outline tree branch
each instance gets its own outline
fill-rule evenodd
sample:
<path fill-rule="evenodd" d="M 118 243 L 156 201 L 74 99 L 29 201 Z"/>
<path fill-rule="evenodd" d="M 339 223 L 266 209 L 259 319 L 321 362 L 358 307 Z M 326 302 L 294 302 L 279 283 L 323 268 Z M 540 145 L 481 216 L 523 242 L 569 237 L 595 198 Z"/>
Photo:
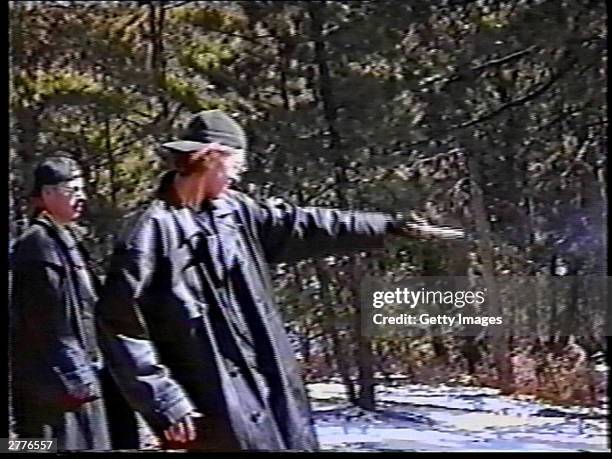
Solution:
<path fill-rule="evenodd" d="M 547 91 L 556 82 L 560 79 L 578 62 L 578 58 L 576 56 L 563 68 L 549 78 L 549 80 L 538 88 L 526 95 L 510 101 L 502 105 L 496 109 L 479 117 L 467 121 L 451 127 L 447 132 L 472 126 L 481 123 L 490 119 L 509 109 L 524 105 L 525 103 L 538 97 Z M 595 63 L 591 63 L 587 68 L 592 67 Z"/>
<path fill-rule="evenodd" d="M 501 65 L 520 58 L 533 52 L 538 46 L 533 45 L 525 49 L 507 55 L 500 58 L 492 59 L 483 63 L 463 70 L 459 70 L 453 75 L 446 77 L 441 76 L 429 79 L 427 82 L 428 85 L 444 79 L 445 86 L 451 83 L 463 80 L 467 78 L 471 78 L 475 77 L 477 73 L 482 71 L 490 67 Z"/>

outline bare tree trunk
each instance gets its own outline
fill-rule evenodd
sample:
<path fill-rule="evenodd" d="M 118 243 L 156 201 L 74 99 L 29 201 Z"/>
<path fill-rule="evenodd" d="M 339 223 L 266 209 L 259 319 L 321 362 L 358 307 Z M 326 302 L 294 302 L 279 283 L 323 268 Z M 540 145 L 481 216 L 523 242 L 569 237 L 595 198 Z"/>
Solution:
<path fill-rule="evenodd" d="M 110 188 L 110 196 L 113 209 L 116 209 L 117 203 L 117 196 L 116 173 L 115 160 L 113 154 L 111 140 L 111 131 L 110 120 L 107 114 L 104 120 L 105 146 L 108 163 L 109 174 Z"/>
<path fill-rule="evenodd" d="M 334 97 L 330 70 L 327 58 L 326 44 L 322 34 L 322 19 L 324 12 L 326 2 L 310 2 L 308 5 L 308 11 L 311 21 L 311 26 L 312 38 L 314 42 L 314 48 L 315 62 L 318 69 L 318 90 L 329 137 L 329 143 L 327 147 L 331 154 L 335 157 L 334 166 L 334 172 L 336 179 L 336 192 L 338 199 L 338 206 L 345 208 L 347 203 L 343 191 L 342 184 L 347 182 L 345 170 L 346 165 L 343 157 L 341 153 L 341 138 L 337 126 L 337 108 Z"/>
<path fill-rule="evenodd" d="M 332 327 L 330 335 L 334 347 L 334 351 L 337 367 L 341 377 L 342 382 L 346 390 L 346 394 L 349 402 L 354 405 L 358 404 L 355 384 L 352 378 L 351 371 L 351 367 L 350 363 L 347 359 L 347 353 L 346 346 L 336 327 Z"/>
<path fill-rule="evenodd" d="M 569 262 L 568 277 L 570 281 L 569 296 L 569 302 L 563 313 L 560 330 L 561 335 L 560 346 L 563 347 L 568 344 L 570 335 L 577 335 L 577 323 L 580 292 L 580 285 L 581 281 L 578 275 L 581 266 L 581 262 L 573 257 Z"/>
<path fill-rule="evenodd" d="M 597 174 L 597 179 L 601 204 L 601 233 L 600 235 L 602 243 L 602 268 L 601 272 L 605 272 L 607 248 L 607 238 L 608 234 L 607 229 L 607 198 L 606 185 L 605 168 L 601 167 Z"/>
<path fill-rule="evenodd" d="M 441 276 L 445 273 L 442 267 L 442 261 L 438 255 L 439 251 L 433 249 L 432 245 L 422 245 L 422 276 Z M 431 343 L 437 361 L 447 363 L 449 357 L 448 352 L 442 338 L 438 333 L 439 327 L 434 325 L 431 329 Z"/>
<path fill-rule="evenodd" d="M 166 77 L 167 63 L 165 54 L 164 37 L 165 15 L 166 11 L 163 2 L 159 1 L 159 10 L 157 30 L 158 34 L 157 39 L 159 70 L 159 75 L 160 85 L 165 91 L 166 83 Z M 169 105 L 164 92 L 160 96 L 160 101 L 162 108 L 162 118 L 165 122 L 169 117 L 170 113 L 169 109 Z"/>
<path fill-rule="evenodd" d="M 280 88 L 281 97 L 283 102 L 283 108 L 288 111 L 291 109 L 289 96 L 287 87 L 288 81 L 287 75 L 289 58 L 288 53 L 289 49 L 286 43 L 279 38 L 278 48 L 279 64 Z"/>
<path fill-rule="evenodd" d="M 366 410 L 375 410 L 375 383 L 373 367 L 374 367 L 374 357 L 371 338 L 362 332 L 362 314 L 360 300 L 360 287 L 363 277 L 363 268 L 358 255 L 352 257 L 353 268 L 351 288 L 352 292 L 354 315 L 354 333 L 357 340 L 357 356 L 358 378 L 359 393 L 357 401 L 357 405 Z"/>
<path fill-rule="evenodd" d="M 607 239 L 608 235 L 607 226 L 608 228 L 607 213 L 607 201 L 606 178 L 605 173 L 606 169 L 603 167 L 598 170 L 597 176 L 602 209 L 601 216 L 601 222 L 602 222 L 600 234 L 602 245 L 602 249 L 601 253 L 603 254 L 600 266 L 602 275 L 599 281 L 599 289 L 601 296 L 600 300 L 605 304 L 609 304 L 608 293 L 607 287 L 608 287 L 607 277 L 604 275 L 607 271 L 607 247 L 608 243 Z M 604 349 L 605 354 L 608 355 L 612 339 L 609 335 L 603 338 L 601 343 Z"/>
<path fill-rule="evenodd" d="M 330 284 L 329 277 L 321 261 L 315 261 L 315 267 L 317 275 L 321 284 L 321 298 L 323 303 L 329 307 L 329 312 L 331 319 L 331 326 L 327 328 L 326 332 L 331 339 L 333 344 L 336 363 L 343 383 L 346 389 L 347 397 L 351 404 L 357 404 L 357 399 L 355 385 L 351 376 L 351 363 L 352 359 L 348 360 L 351 353 L 347 352 L 344 341 L 339 332 L 341 327 L 337 320 L 334 307 L 338 307 L 333 304 L 330 294 Z"/>
<path fill-rule="evenodd" d="M 161 119 L 165 121 L 169 118 L 169 104 L 165 97 L 166 81 L 166 63 L 163 37 L 165 21 L 165 10 L 163 2 L 148 1 L 149 11 L 149 29 L 151 44 L 151 57 L 150 66 L 158 92 L 158 99 L 162 107 L 161 114 Z"/>
<path fill-rule="evenodd" d="M 470 264 L 469 257 L 469 244 L 454 240 L 453 244 L 449 244 L 448 251 L 448 259 L 447 270 L 449 275 L 461 277 L 468 276 Z M 460 342 L 459 351 L 466 361 L 468 374 L 474 376 L 476 371 L 476 365 L 479 361 L 481 357 L 478 340 L 477 341 L 478 334 L 475 330 L 472 335 L 466 335 L 456 339 Z"/>
<path fill-rule="evenodd" d="M 548 339 L 548 345 L 551 347 L 556 340 L 556 336 L 558 328 L 558 322 L 557 324 L 558 316 L 557 289 L 555 283 L 556 275 L 557 277 L 556 266 L 558 257 L 556 254 L 551 257 L 549 272 L 550 276 L 553 283 L 551 288 L 549 289 L 550 295 L 550 306 L 551 312 L 550 317 Z"/>
<path fill-rule="evenodd" d="M 319 93 L 325 118 L 328 124 L 330 143 L 329 148 L 332 149 L 339 147 L 340 139 L 336 124 L 337 116 L 337 109 L 333 93 L 330 70 L 327 60 L 326 44 L 322 34 L 322 20 L 324 13 L 326 2 L 310 2 L 308 5 L 308 11 L 311 22 L 311 31 L 314 44 L 315 62 L 317 66 L 319 74 Z"/>
<path fill-rule="evenodd" d="M 329 140 L 327 150 L 335 157 L 334 166 L 334 172 L 336 179 L 336 185 L 337 203 L 339 207 L 346 208 L 348 203 L 343 192 L 344 185 L 348 182 L 345 172 L 344 160 L 341 154 L 341 139 L 337 127 L 337 109 L 334 98 L 330 71 L 327 59 L 326 44 L 322 33 L 324 12 L 326 2 L 310 2 L 308 6 L 308 14 L 310 18 L 312 40 L 314 41 L 314 57 L 318 72 L 318 89 L 324 117 L 326 121 Z M 350 376 L 350 362 L 345 359 L 353 353 L 345 351 L 342 341 L 334 329 L 332 335 L 336 351 L 341 353 L 336 355 L 339 366 L 351 403 L 358 405 L 361 397 L 357 398 L 354 384 Z M 355 311 L 357 317 L 353 322 L 353 333 L 364 359 L 363 364 L 368 358 L 368 349 L 371 345 L 366 341 L 362 341 L 359 313 Z M 364 393 L 364 404 L 373 404 L 373 385 L 368 387 Z M 360 375 L 366 377 L 373 370 L 365 368 L 360 368 Z M 372 390 L 372 396 L 368 397 L 365 392 Z"/>
<path fill-rule="evenodd" d="M 469 173 L 472 179 L 471 196 L 471 202 L 472 210 L 475 220 L 479 243 L 479 252 L 482 263 L 482 273 L 485 286 L 487 290 L 487 302 L 491 316 L 502 316 L 501 299 L 497 287 L 495 276 L 494 254 L 489 221 L 484 202 L 481 185 L 481 175 L 477 159 L 471 154 L 468 158 Z M 513 375 L 511 362 L 509 358 L 509 353 L 506 330 L 502 329 L 495 333 L 492 340 L 493 358 L 497 369 L 498 385 L 502 393 L 510 393 L 513 389 Z"/>

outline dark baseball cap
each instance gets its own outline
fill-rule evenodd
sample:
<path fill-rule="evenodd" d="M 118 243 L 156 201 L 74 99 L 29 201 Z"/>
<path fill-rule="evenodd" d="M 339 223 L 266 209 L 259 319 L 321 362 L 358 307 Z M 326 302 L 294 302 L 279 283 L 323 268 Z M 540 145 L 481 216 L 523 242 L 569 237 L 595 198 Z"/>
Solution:
<path fill-rule="evenodd" d="M 208 144 L 215 143 L 238 150 L 246 151 L 247 144 L 245 132 L 239 124 L 221 110 L 209 110 L 203 111 L 193 116 L 188 125 L 180 140 L 164 143 L 161 147 L 171 150 L 184 153 L 200 150 Z"/>
<path fill-rule="evenodd" d="M 42 187 L 46 185 L 55 185 L 72 180 L 78 177 L 82 176 L 81 169 L 75 160 L 66 156 L 55 156 L 46 159 L 37 165 L 34 171 L 34 183 L 32 195 L 39 195 Z"/>

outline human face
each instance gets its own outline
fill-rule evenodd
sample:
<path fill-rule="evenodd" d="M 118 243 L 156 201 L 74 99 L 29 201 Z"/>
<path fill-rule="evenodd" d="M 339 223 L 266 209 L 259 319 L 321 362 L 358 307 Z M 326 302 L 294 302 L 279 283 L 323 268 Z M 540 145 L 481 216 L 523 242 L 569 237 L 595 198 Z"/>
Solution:
<path fill-rule="evenodd" d="M 48 185 L 42 188 L 42 198 L 44 207 L 49 214 L 59 222 L 65 224 L 77 220 L 83 213 L 87 199 L 85 192 L 85 184 L 82 177 L 78 177 L 69 181 L 54 185 Z"/>
<path fill-rule="evenodd" d="M 209 153 L 216 152 L 216 157 L 211 162 L 204 172 L 203 179 L 205 186 L 205 193 L 208 199 L 216 199 L 228 190 L 231 184 L 239 180 L 240 173 L 244 171 L 244 153 L 234 150 L 225 148 L 209 151 Z"/>

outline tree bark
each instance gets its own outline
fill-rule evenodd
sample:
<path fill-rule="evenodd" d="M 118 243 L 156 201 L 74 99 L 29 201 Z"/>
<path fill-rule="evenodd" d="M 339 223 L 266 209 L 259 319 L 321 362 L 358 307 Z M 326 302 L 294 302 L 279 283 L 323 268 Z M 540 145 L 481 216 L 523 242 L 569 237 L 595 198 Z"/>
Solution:
<path fill-rule="evenodd" d="M 357 404 L 357 399 L 355 385 L 351 376 L 351 363 L 352 359 L 348 360 L 351 353 L 347 352 L 344 341 L 339 332 L 341 325 L 337 319 L 336 315 L 330 294 L 330 279 L 321 261 L 315 261 L 315 267 L 317 276 L 321 284 L 321 297 L 322 303 L 328 307 L 331 320 L 330 327 L 326 327 L 326 331 L 333 343 L 335 358 L 340 376 L 346 391 L 347 397 L 350 403 Z"/>
<path fill-rule="evenodd" d="M 334 158 L 334 173 L 336 180 L 336 191 L 339 207 L 346 207 L 347 204 L 342 185 L 347 181 L 345 170 L 345 161 L 342 155 L 342 143 L 337 124 L 337 107 L 334 96 L 331 75 L 327 57 L 326 43 L 322 34 L 323 20 L 324 11 L 326 2 L 310 2 L 308 5 L 308 12 L 310 17 L 312 38 L 314 42 L 314 57 L 316 65 L 318 69 L 318 80 L 319 98 L 321 102 L 324 117 L 326 121 L 329 141 L 327 148 Z"/>
<path fill-rule="evenodd" d="M 110 197 L 113 209 L 116 209 L 117 201 L 117 195 L 115 159 L 114 159 L 111 142 L 111 131 L 110 120 L 108 115 L 106 115 L 104 121 L 105 143 L 105 147 L 107 156 L 109 172 L 110 192 Z"/>
<path fill-rule="evenodd" d="M 560 332 L 561 334 L 561 347 L 566 346 L 569 342 L 570 335 L 577 335 L 576 331 L 577 325 L 580 291 L 580 285 L 581 281 L 578 276 L 581 266 L 581 261 L 573 257 L 568 261 L 569 263 L 568 278 L 570 283 L 568 304 L 563 312 Z"/>
<path fill-rule="evenodd" d="M 322 105 L 324 116 L 328 125 L 328 129 L 330 141 L 329 149 L 333 149 L 340 146 L 340 136 L 336 125 L 337 115 L 337 109 L 333 93 L 330 70 L 327 59 L 326 43 L 322 34 L 323 18 L 326 2 L 308 2 L 308 13 L 310 17 L 312 38 L 314 42 L 314 58 L 319 74 L 319 93 Z"/>
<path fill-rule="evenodd" d="M 352 261 L 353 267 L 351 288 L 353 301 L 354 333 L 357 340 L 357 356 L 358 378 L 359 396 L 358 394 L 357 405 L 363 409 L 368 410 L 375 410 L 375 383 L 373 367 L 375 358 L 373 353 L 371 337 L 363 333 L 362 326 L 362 316 L 360 296 L 360 288 L 363 278 L 363 268 L 360 260 L 358 256 L 353 256 Z"/>
<path fill-rule="evenodd" d="M 280 86 L 280 90 L 281 96 L 283 103 L 283 108 L 288 111 L 291 109 L 289 96 L 287 87 L 288 81 L 287 74 L 289 57 L 288 56 L 288 48 L 286 43 L 285 43 L 279 38 L 278 48 L 279 66 Z"/>
<path fill-rule="evenodd" d="M 548 345 L 551 346 L 555 343 L 558 326 L 558 315 L 557 292 L 557 286 L 555 280 L 557 275 L 556 268 L 558 256 L 554 253 L 550 260 L 549 273 L 552 283 L 550 290 L 550 309 L 551 311 L 549 324 Z"/>
<path fill-rule="evenodd" d="M 158 97 L 161 107 L 161 119 L 165 121 L 169 118 L 169 104 L 165 97 L 166 81 L 166 62 L 164 50 L 164 42 L 163 37 L 165 21 L 165 9 L 162 2 L 148 1 L 149 11 L 149 29 L 151 45 L 151 54 L 150 67 L 155 80 L 155 84 L 158 92 Z"/>
<path fill-rule="evenodd" d="M 491 316 L 502 316 L 501 301 L 496 282 L 495 275 L 494 253 L 490 225 L 484 202 L 481 185 L 481 177 L 479 163 L 473 152 L 468 157 L 468 167 L 472 182 L 471 193 L 471 207 L 475 219 L 480 257 L 482 261 L 482 273 L 485 286 L 487 290 L 487 302 Z M 509 353 L 506 330 L 502 329 L 496 332 L 492 338 L 493 357 L 497 370 L 497 382 L 501 392 L 507 394 L 513 391 L 513 375 L 511 362 L 509 358 Z"/>
<path fill-rule="evenodd" d="M 330 70 L 327 58 L 326 44 L 322 33 L 324 13 L 326 2 L 310 2 L 308 6 L 308 14 L 310 18 L 311 32 L 311 37 L 314 43 L 314 58 L 318 71 L 318 90 L 324 117 L 326 121 L 329 141 L 326 147 L 334 159 L 334 170 L 337 201 L 337 205 L 343 209 L 349 206 L 343 190 L 348 182 L 345 171 L 344 159 L 341 153 L 341 140 L 337 126 L 337 109 L 334 97 Z M 358 352 L 360 387 L 360 396 L 356 397 L 355 386 L 349 374 L 350 364 L 344 359 L 352 353 L 344 351 L 340 338 L 334 329 L 332 337 L 337 351 L 342 353 L 336 356 L 351 403 L 358 405 L 374 406 L 373 391 L 373 381 L 371 363 L 371 343 L 361 334 L 361 321 L 358 306 L 354 312 L 353 325 L 353 333 L 357 342 Z M 354 275 L 351 281 L 354 285 L 358 285 Z"/>

